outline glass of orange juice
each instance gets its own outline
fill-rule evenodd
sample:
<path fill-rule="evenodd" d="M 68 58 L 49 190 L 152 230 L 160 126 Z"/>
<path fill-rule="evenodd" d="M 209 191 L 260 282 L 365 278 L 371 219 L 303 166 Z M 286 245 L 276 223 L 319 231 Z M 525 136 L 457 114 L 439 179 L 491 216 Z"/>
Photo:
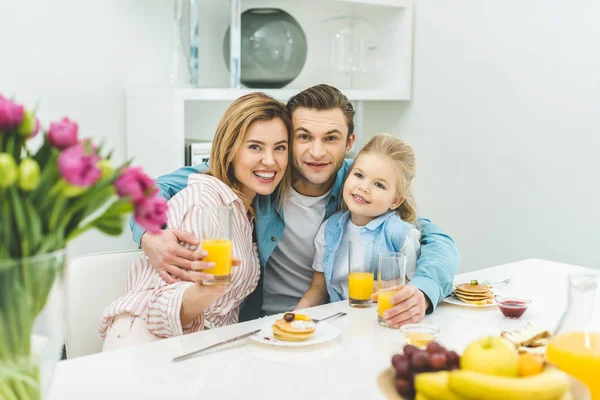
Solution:
<path fill-rule="evenodd" d="M 379 254 L 378 261 L 378 321 L 379 325 L 389 327 L 382 314 L 392 306 L 390 298 L 399 291 L 406 281 L 406 258 L 403 254 L 395 252 L 384 252 Z"/>
<path fill-rule="evenodd" d="M 209 254 L 202 261 L 215 263 L 215 267 L 203 271 L 214 276 L 214 279 L 209 281 L 202 281 L 206 285 L 221 285 L 231 283 L 232 259 L 232 245 L 231 234 L 232 212 L 232 208 L 223 206 L 224 207 L 204 208 L 200 210 L 200 225 L 201 247 Z"/>
<path fill-rule="evenodd" d="M 349 305 L 353 307 L 368 307 L 372 305 L 371 297 L 374 287 L 374 242 L 363 240 L 350 240 L 348 250 L 348 291 Z"/>

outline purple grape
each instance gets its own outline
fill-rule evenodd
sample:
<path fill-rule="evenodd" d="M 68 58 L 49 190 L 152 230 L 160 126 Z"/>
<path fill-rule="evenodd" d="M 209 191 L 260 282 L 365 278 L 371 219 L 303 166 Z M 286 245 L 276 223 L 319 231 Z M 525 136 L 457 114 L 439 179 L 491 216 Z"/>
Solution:
<path fill-rule="evenodd" d="M 402 354 L 396 354 L 392 357 L 391 362 L 392 366 L 394 366 L 401 360 L 406 360 L 406 356 Z"/>
<path fill-rule="evenodd" d="M 404 353 L 407 357 L 411 358 L 414 353 L 419 350 L 416 346 L 410 345 L 405 345 L 404 348 Z"/>
<path fill-rule="evenodd" d="M 458 366 L 460 357 L 459 356 L 455 351 L 449 351 L 447 354 L 447 363 L 450 365 L 454 365 Z"/>
<path fill-rule="evenodd" d="M 439 343 L 435 342 L 432 342 L 428 344 L 426 348 L 426 352 L 430 354 L 441 352 L 442 347 L 443 348 Z"/>
<path fill-rule="evenodd" d="M 429 359 L 428 355 L 425 351 L 421 350 L 418 350 L 412 355 L 411 360 L 411 364 L 414 370 L 418 372 L 424 371 L 427 370 L 430 365 L 429 363 Z"/>
<path fill-rule="evenodd" d="M 429 362 L 432 367 L 437 370 L 439 370 L 446 366 L 448 360 L 446 354 L 439 352 L 438 353 L 434 353 L 429 355 Z"/>
<path fill-rule="evenodd" d="M 410 394 L 413 390 L 413 386 L 409 381 L 402 379 L 397 379 L 396 382 L 396 389 L 399 394 L 404 396 Z"/>
<path fill-rule="evenodd" d="M 396 377 L 399 378 L 405 379 L 409 379 L 411 375 L 410 366 L 409 361 L 405 359 L 400 361 L 394 365 L 396 372 Z"/>

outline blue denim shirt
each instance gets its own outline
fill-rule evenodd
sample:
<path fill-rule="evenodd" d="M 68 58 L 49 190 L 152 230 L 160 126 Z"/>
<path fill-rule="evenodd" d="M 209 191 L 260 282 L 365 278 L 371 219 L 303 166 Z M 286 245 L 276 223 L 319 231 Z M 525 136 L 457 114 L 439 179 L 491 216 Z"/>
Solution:
<path fill-rule="evenodd" d="M 421 254 L 417 262 L 417 273 L 411 282 L 429 296 L 431 305 L 427 312 L 432 312 L 436 305 L 446 296 L 451 295 L 453 288 L 453 278 L 460 261 L 460 255 L 451 237 L 441 231 L 439 227 L 426 219 L 420 218 L 419 223 L 421 227 Z M 263 295 L 263 285 L 265 266 L 273 251 L 277 245 L 285 228 L 285 223 L 280 205 L 276 203 L 271 196 L 256 196 L 256 222 L 255 227 L 262 272 L 257 288 L 246 300 L 242 305 L 240 311 L 240 321 L 258 318 L 262 309 Z M 188 176 L 193 173 L 205 173 L 208 169 L 208 164 L 204 163 L 191 167 L 184 167 L 170 174 L 161 176 L 155 180 L 162 196 L 168 200 L 181 190 L 187 186 Z M 326 206 L 326 219 L 335 213 L 341 202 L 342 189 L 345 178 L 353 160 L 347 159 L 338 172 Z M 130 223 L 134 240 L 138 245 L 145 230 L 135 223 L 132 216 Z"/>
<path fill-rule="evenodd" d="M 399 252 L 402 248 L 407 234 L 414 226 L 402 220 L 395 211 L 390 211 L 376 218 L 360 229 L 361 238 L 373 241 L 375 245 L 373 256 L 383 252 Z M 327 220 L 325 231 L 325 246 L 322 266 L 329 296 L 331 302 L 339 301 L 343 300 L 342 295 L 332 287 L 331 282 L 333 275 L 338 249 L 350 218 L 350 211 L 340 212 L 335 214 Z M 435 296 L 436 292 L 429 294 L 425 290 L 429 289 L 425 287 L 423 291 L 428 297 Z M 375 270 L 375 277 L 377 274 Z"/>

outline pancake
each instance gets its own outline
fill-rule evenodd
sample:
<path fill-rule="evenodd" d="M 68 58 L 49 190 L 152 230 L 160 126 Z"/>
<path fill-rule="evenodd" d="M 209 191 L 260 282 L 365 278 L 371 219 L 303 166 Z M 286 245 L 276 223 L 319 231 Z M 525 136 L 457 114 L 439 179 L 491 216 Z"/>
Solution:
<path fill-rule="evenodd" d="M 470 283 L 463 283 L 465 284 L 460 284 L 455 287 L 455 291 L 460 291 L 466 293 L 484 293 L 490 290 L 490 286 L 477 283 L 474 284 Z"/>
<path fill-rule="evenodd" d="M 311 337 L 316 332 L 316 324 L 309 317 L 298 314 L 287 313 L 283 316 L 288 316 L 287 319 L 282 318 L 275 321 L 272 326 L 274 337 L 281 340 L 288 341 L 303 341 Z M 290 321 L 290 314 L 294 315 L 294 319 Z"/>
<path fill-rule="evenodd" d="M 493 298 L 490 298 L 482 300 L 470 300 L 462 298 L 461 298 L 457 296 L 462 302 L 475 305 L 484 305 L 493 304 Z"/>
<path fill-rule="evenodd" d="M 470 281 L 472 282 L 460 284 L 455 287 L 454 294 L 458 299 L 466 303 L 470 304 L 479 305 L 483 305 L 492 304 L 495 296 L 491 290 L 491 286 L 480 284 L 475 280 Z"/>
<path fill-rule="evenodd" d="M 493 293 L 478 294 L 478 295 L 465 294 L 460 292 L 455 292 L 453 293 L 457 296 L 468 298 L 473 300 L 482 299 L 486 298 L 493 297 Z"/>

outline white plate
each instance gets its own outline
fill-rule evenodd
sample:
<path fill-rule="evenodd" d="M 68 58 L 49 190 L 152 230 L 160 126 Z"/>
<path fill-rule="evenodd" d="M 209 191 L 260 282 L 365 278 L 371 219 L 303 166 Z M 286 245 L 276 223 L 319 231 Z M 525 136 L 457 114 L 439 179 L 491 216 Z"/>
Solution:
<path fill-rule="evenodd" d="M 272 329 L 273 319 L 264 325 L 260 332 L 259 332 L 249 338 L 259 343 L 273 346 L 290 347 L 301 347 L 314 345 L 330 341 L 338 337 L 341 332 L 334 326 L 325 322 L 318 323 L 314 335 L 307 340 L 296 342 L 279 340 L 274 337 Z"/>
<path fill-rule="evenodd" d="M 479 308 L 494 307 L 498 305 L 495 302 L 491 304 L 479 305 L 472 304 L 463 302 L 455 296 L 451 294 L 451 296 L 444 298 L 443 301 L 450 304 L 466 307 Z"/>

